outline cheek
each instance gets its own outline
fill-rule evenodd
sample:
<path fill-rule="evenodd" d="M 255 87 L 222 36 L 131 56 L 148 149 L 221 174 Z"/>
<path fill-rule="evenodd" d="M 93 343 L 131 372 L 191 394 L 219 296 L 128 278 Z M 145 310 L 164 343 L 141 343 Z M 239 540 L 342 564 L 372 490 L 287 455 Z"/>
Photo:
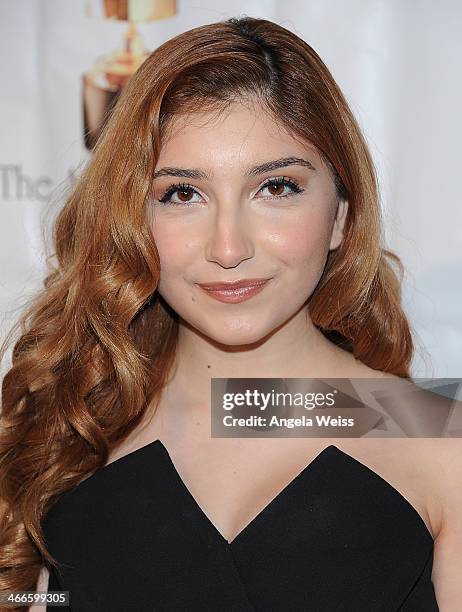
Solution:
<path fill-rule="evenodd" d="M 329 217 L 318 213 L 301 215 L 280 224 L 268 237 L 273 250 L 277 250 L 279 258 L 290 267 L 299 265 L 304 268 L 317 268 L 324 262 L 328 252 L 330 239 L 329 232 Z"/>
<path fill-rule="evenodd" d="M 151 231 L 159 254 L 161 269 L 161 275 L 165 276 L 171 271 L 182 267 L 188 258 L 188 253 L 189 247 L 183 231 L 182 233 L 179 229 L 178 224 L 165 222 L 165 220 L 155 222 L 151 227 Z"/>

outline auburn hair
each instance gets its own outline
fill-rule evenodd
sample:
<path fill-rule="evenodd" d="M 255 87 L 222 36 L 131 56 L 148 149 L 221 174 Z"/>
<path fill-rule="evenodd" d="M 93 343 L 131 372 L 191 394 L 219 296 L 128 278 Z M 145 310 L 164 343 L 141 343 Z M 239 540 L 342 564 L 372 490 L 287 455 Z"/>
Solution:
<path fill-rule="evenodd" d="M 401 306 L 402 263 L 397 255 L 384 248 L 377 177 L 367 144 L 345 98 L 325 64 L 309 44 L 290 31 L 271 21 L 244 16 L 197 27 L 173 37 L 156 49 L 136 71 L 121 94 L 88 161 L 53 223 L 53 257 L 41 288 L 29 302 L 1 347 L 1 359 L 15 332 L 20 331 L 12 349 L 12 363 L 2 381 L 0 433 L 0 591 L 34 590 L 42 564 L 57 564 L 45 546 L 42 527 L 44 517 L 56 498 L 102 467 L 112 451 L 139 424 L 148 406 L 155 406 L 167 381 L 176 351 L 178 319 L 157 293 L 160 270 L 159 256 L 146 218 L 153 173 L 172 118 L 197 111 L 225 109 L 233 100 L 256 99 L 296 137 L 315 146 L 331 170 L 339 197 L 349 202 L 343 242 L 336 250 L 330 251 L 320 280 L 306 304 L 312 321 L 331 340 L 371 368 L 408 378 L 413 346 L 409 323 Z"/>

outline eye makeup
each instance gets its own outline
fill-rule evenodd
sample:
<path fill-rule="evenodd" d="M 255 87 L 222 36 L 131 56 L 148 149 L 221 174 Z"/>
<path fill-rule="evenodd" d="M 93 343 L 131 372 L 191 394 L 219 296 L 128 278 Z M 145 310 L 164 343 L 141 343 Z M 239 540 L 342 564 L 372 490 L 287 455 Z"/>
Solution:
<path fill-rule="evenodd" d="M 290 197 L 296 194 L 302 193 L 304 189 L 300 187 L 298 183 L 292 179 L 282 176 L 283 177 L 271 178 L 269 179 L 260 187 L 259 192 L 266 188 L 280 188 L 278 187 L 290 188 L 291 191 L 282 195 L 275 195 L 263 197 L 264 200 L 276 200 Z M 189 206 L 195 203 L 187 200 L 179 201 L 172 200 L 172 197 L 176 192 L 186 194 L 189 192 L 193 192 L 199 195 L 196 189 L 191 185 L 187 183 L 181 182 L 181 183 L 172 184 L 168 188 L 158 200 L 160 204 L 168 206 L 183 205 Z"/>

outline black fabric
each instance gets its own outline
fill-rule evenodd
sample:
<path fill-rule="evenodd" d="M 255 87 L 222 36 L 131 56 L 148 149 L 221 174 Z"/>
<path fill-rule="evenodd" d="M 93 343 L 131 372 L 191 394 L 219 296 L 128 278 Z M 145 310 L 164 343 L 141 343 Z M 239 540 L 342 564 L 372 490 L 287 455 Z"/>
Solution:
<path fill-rule="evenodd" d="M 157 440 L 107 465 L 60 497 L 44 520 L 44 533 L 49 550 L 61 564 L 59 571 L 50 570 L 49 591 L 69 590 L 71 612 L 184 611 L 261 612 L 439 612 L 431 577 L 434 540 L 416 509 L 391 485 L 371 469 L 332 444 L 321 451 L 232 542 L 228 543 L 201 509 L 183 482 L 162 442 Z"/>

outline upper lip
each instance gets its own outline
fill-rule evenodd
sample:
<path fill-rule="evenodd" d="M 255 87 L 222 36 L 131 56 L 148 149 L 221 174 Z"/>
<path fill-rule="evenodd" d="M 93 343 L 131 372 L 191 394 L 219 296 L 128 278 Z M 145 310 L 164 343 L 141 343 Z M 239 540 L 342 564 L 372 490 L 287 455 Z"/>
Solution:
<path fill-rule="evenodd" d="M 247 279 L 238 279 L 234 281 L 215 282 L 205 283 L 196 283 L 203 288 L 212 290 L 233 289 L 251 286 L 258 285 L 270 280 L 270 278 L 251 278 Z"/>

